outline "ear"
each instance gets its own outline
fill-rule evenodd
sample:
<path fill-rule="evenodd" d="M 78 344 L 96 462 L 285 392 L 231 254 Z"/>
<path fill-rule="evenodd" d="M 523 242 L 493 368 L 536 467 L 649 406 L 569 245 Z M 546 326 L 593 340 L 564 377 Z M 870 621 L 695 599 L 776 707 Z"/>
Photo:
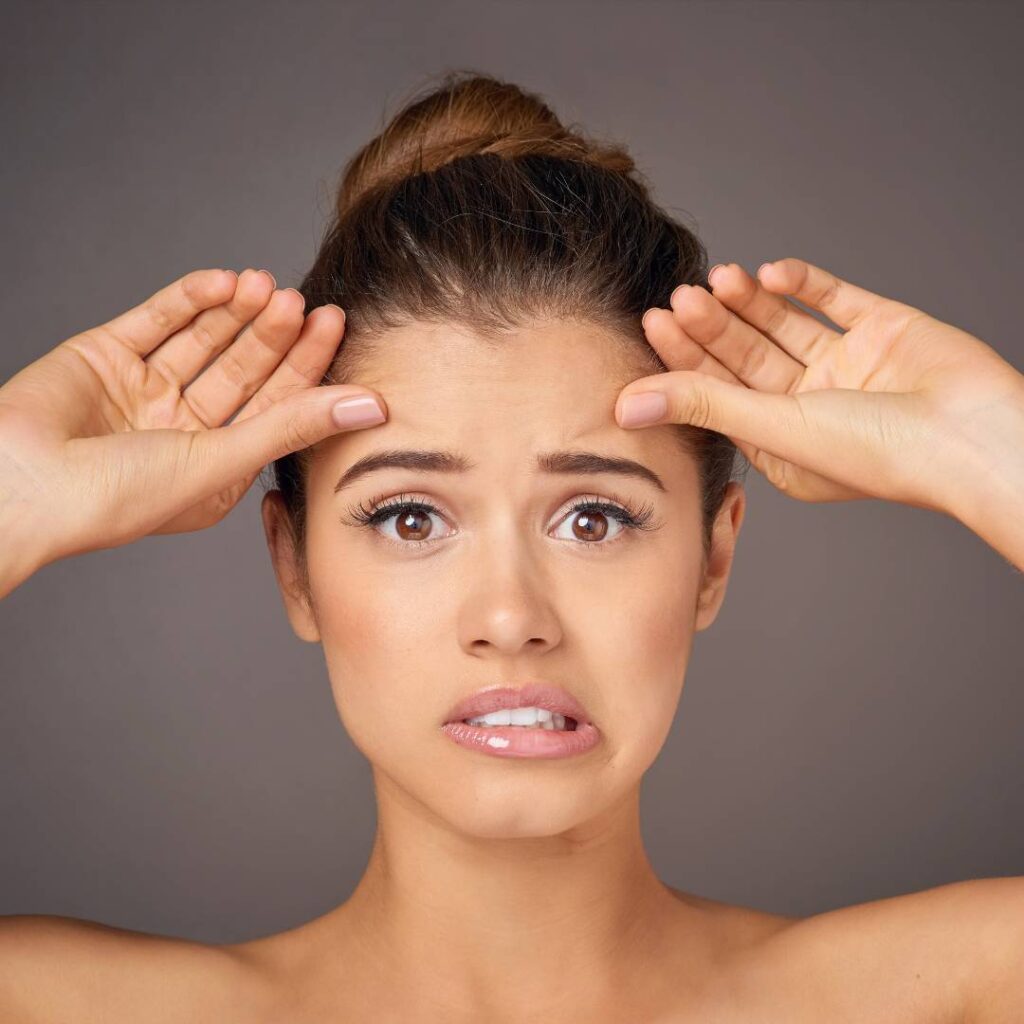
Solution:
<path fill-rule="evenodd" d="M 278 490 L 270 490 L 264 496 L 261 506 L 261 514 L 267 543 L 276 577 L 291 627 L 298 638 L 308 642 L 320 642 L 320 634 L 309 596 L 302 583 L 282 492 Z"/>
<path fill-rule="evenodd" d="M 745 513 L 746 498 L 742 484 L 732 480 L 727 486 L 722 504 L 713 524 L 710 549 L 706 561 L 704 576 L 698 596 L 694 631 L 702 631 L 713 623 L 723 602 L 733 561 L 736 544 Z"/>

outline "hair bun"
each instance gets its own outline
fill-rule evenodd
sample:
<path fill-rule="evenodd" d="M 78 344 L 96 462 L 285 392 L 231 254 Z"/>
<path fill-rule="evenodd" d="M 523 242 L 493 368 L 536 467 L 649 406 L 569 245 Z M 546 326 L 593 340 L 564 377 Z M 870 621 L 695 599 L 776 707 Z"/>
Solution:
<path fill-rule="evenodd" d="M 629 175 L 636 172 L 635 163 L 623 146 L 602 144 L 578 130 L 565 126 L 539 96 L 493 76 L 472 71 L 446 71 L 439 84 L 429 85 L 412 97 L 375 138 L 365 145 L 346 166 L 337 198 L 337 209 L 340 216 L 366 193 L 391 186 L 407 176 L 436 169 L 462 156 L 492 153 L 508 158 L 526 155 L 543 155 L 586 161 L 611 171 Z"/>

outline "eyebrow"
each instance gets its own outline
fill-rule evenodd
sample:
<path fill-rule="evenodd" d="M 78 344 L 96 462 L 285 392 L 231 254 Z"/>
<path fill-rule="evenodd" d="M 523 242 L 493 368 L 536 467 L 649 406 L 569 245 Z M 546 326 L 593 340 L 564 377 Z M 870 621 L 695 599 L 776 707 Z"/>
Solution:
<path fill-rule="evenodd" d="M 334 488 L 334 494 L 374 471 L 386 468 L 402 468 L 422 472 L 466 473 L 477 465 L 458 452 L 436 450 L 392 449 L 369 454 L 355 462 L 339 479 Z M 643 479 L 664 491 L 668 490 L 658 475 L 646 466 L 627 458 L 609 456 L 585 450 L 566 450 L 538 454 L 536 462 L 538 471 L 550 474 L 616 474 Z"/>

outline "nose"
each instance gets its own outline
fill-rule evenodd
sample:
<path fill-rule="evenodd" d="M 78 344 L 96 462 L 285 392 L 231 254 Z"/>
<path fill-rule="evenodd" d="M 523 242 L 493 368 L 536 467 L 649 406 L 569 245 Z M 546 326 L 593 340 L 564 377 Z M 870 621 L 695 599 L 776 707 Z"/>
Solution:
<path fill-rule="evenodd" d="M 460 607 L 459 641 L 467 652 L 479 656 L 489 648 L 507 658 L 526 653 L 541 653 L 561 642 L 561 626 L 553 600 L 553 588 L 536 563 L 524 556 L 521 550 L 514 556 L 484 558 L 477 565 Z"/>

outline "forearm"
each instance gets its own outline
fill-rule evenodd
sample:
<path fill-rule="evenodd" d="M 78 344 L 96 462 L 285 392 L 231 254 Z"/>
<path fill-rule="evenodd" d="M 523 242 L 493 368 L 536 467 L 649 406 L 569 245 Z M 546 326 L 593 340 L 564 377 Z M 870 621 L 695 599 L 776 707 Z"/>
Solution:
<path fill-rule="evenodd" d="M 983 418 L 976 418 L 964 428 L 965 445 L 961 471 L 950 478 L 947 507 L 950 513 L 1024 573 L 1024 375 L 1018 398 L 1001 404 Z"/>
<path fill-rule="evenodd" d="M 1024 484 L 1012 489 L 1000 485 L 1006 483 L 997 479 L 990 482 L 982 504 L 957 518 L 998 552 L 1020 571 L 1024 573 Z"/>
<path fill-rule="evenodd" d="M 0 543 L 5 548 L 0 554 L 0 599 L 4 598 L 32 575 L 40 567 L 36 563 L 25 557 L 23 553 L 9 546 L 7 534 L 0 533 Z"/>
<path fill-rule="evenodd" d="M 0 599 L 5 597 L 46 563 L 40 542 L 39 525 L 20 503 L 9 493 L 5 492 L 2 479 L 0 479 Z"/>

